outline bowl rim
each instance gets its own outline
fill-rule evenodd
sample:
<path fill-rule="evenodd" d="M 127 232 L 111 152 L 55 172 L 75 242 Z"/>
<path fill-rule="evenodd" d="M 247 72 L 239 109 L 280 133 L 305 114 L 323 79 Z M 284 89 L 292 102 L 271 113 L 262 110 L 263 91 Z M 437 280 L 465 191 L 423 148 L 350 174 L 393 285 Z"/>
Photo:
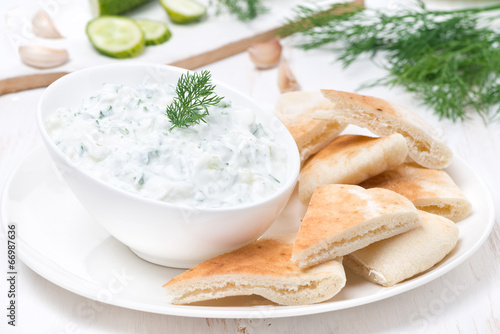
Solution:
<path fill-rule="evenodd" d="M 65 155 L 52 140 L 45 129 L 42 106 L 48 94 L 53 90 L 57 89 L 75 77 L 104 68 L 123 68 L 134 67 L 145 68 L 150 67 L 161 68 L 181 74 L 195 71 L 185 69 L 169 65 L 143 62 L 130 62 L 121 64 L 107 64 L 89 67 L 72 72 L 56 80 L 45 89 L 38 101 L 36 113 L 36 121 L 45 146 L 54 153 L 70 167 L 91 181 L 96 183 L 129 199 L 139 201 L 145 204 L 154 205 L 172 209 L 195 210 L 201 212 L 211 212 L 218 213 L 222 212 L 243 210 L 255 208 L 273 201 L 295 187 L 298 180 L 300 169 L 300 157 L 298 149 L 294 139 L 281 120 L 271 111 L 266 108 L 249 96 L 233 88 L 226 84 L 215 79 L 211 80 L 213 85 L 222 87 L 229 92 L 249 101 L 257 108 L 261 110 L 265 118 L 271 118 L 279 122 L 285 131 L 280 131 L 280 136 L 285 136 L 284 141 L 287 156 L 292 155 L 289 159 L 295 163 L 290 166 L 289 177 L 283 186 L 269 196 L 253 202 L 231 206 L 213 207 L 199 207 L 186 204 L 177 204 L 171 203 L 157 199 L 143 197 L 139 195 L 111 185 L 80 168 Z"/>

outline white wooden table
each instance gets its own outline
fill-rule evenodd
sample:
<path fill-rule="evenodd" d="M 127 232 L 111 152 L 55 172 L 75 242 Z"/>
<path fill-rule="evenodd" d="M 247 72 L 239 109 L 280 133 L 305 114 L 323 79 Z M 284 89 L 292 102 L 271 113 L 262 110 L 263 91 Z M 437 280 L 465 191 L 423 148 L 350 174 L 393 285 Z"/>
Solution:
<path fill-rule="evenodd" d="M 385 300 L 349 309 L 315 315 L 277 319 L 212 319 L 177 317 L 141 312 L 95 302 L 95 312 L 82 312 L 90 300 L 65 290 L 38 275 L 22 263 L 18 264 L 17 328 L 7 327 L 6 308 L 8 286 L 4 274 L 0 280 L 0 327 L 0 333 L 404 333 L 500 333 L 500 130 L 500 122 L 485 125 L 477 116 L 461 124 L 444 120 L 440 121 L 411 95 L 401 90 L 379 87 L 362 92 L 368 94 L 388 98 L 410 107 L 437 128 L 456 155 L 466 160 L 483 178 L 493 196 L 496 212 L 496 224 L 488 240 L 471 258 L 447 274 L 421 287 Z M 43 89 L 0 96 L 0 191 L 4 188 L 8 176 L 30 151 L 41 144 L 35 121 L 36 106 Z M 369 61 L 360 61 L 345 71 L 334 61 L 334 55 L 327 50 L 305 52 L 288 46 L 289 41 L 285 41 L 285 54 L 304 91 L 326 88 L 352 91 L 366 80 L 384 74 Z M 271 108 L 279 93 L 276 83 L 276 69 L 256 71 L 244 53 L 206 67 L 219 80 L 226 82 Z M 6 237 L 0 234 L 0 268 L 6 274 Z"/>

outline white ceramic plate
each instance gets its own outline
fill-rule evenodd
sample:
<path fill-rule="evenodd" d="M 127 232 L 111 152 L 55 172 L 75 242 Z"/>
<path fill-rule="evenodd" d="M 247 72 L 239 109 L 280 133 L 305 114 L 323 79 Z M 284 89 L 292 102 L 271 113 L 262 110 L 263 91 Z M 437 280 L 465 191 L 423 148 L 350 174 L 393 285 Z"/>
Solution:
<path fill-rule="evenodd" d="M 432 269 L 416 277 L 390 288 L 384 288 L 366 281 L 347 271 L 347 285 L 338 295 L 326 302 L 304 306 L 278 306 L 256 297 L 233 297 L 214 302 L 187 306 L 171 305 L 162 288 L 163 284 L 183 270 L 159 266 L 143 261 L 108 234 L 84 209 L 56 173 L 44 148 L 39 148 L 33 152 L 20 164 L 7 183 L 2 201 L 2 225 L 5 231 L 7 224 L 17 223 L 17 240 L 20 259 L 36 272 L 50 281 L 70 291 L 94 300 L 132 309 L 163 314 L 197 317 L 232 318 L 262 318 L 283 317 L 312 314 L 348 308 L 384 299 L 420 286 L 444 274 L 457 266 L 473 254 L 487 238 L 494 224 L 494 212 L 492 199 L 480 178 L 464 161 L 456 158 L 447 171 L 472 203 L 473 215 L 457 224 L 460 231 L 458 244 L 455 250 Z M 299 202 L 295 193 L 284 212 L 266 234 L 286 233 L 297 229 L 305 209 Z"/>

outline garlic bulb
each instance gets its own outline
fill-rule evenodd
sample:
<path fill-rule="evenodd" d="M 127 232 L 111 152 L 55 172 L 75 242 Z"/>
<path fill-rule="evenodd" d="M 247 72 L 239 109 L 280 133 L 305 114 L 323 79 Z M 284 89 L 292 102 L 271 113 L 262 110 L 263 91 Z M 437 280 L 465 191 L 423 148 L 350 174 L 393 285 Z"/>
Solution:
<path fill-rule="evenodd" d="M 250 58 L 257 68 L 261 69 L 265 69 L 273 67 L 279 62 L 281 55 L 282 47 L 280 42 L 278 38 L 273 39 L 262 43 L 257 43 L 253 45 L 247 50 L 249 54 Z"/>
<path fill-rule="evenodd" d="M 281 92 L 282 93 L 300 90 L 300 86 L 297 81 L 290 68 L 285 58 L 282 58 L 278 67 L 278 86 Z"/>
<path fill-rule="evenodd" d="M 69 56 L 67 51 L 63 49 L 52 49 L 44 46 L 38 45 L 25 45 L 19 47 L 19 52 L 21 59 L 26 65 L 31 66 L 37 68 L 49 68 L 59 66 L 64 64 L 69 60 Z"/>
<path fill-rule="evenodd" d="M 37 36 L 45 38 L 52 38 L 50 39 L 62 38 L 62 36 L 57 29 L 50 18 L 45 11 L 41 10 L 40 9 L 32 19 L 32 32 Z"/>

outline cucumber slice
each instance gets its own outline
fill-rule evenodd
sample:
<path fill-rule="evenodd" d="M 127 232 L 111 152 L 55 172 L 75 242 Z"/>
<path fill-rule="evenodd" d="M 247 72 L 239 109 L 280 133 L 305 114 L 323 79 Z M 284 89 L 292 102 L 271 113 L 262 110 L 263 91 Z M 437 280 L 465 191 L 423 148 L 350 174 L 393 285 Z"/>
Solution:
<path fill-rule="evenodd" d="M 144 19 L 137 19 L 136 22 L 142 30 L 145 36 L 146 45 L 156 45 L 161 44 L 167 41 L 171 37 L 171 33 L 166 23 L 162 22 Z"/>
<path fill-rule="evenodd" d="M 133 20 L 125 17 L 115 16 L 101 16 L 91 20 L 87 25 L 86 32 L 90 41 L 96 50 L 105 55 L 116 58 L 127 58 L 139 55 L 143 50 L 145 46 L 145 37 L 139 25 Z"/>
<path fill-rule="evenodd" d="M 160 0 L 161 5 L 163 6 L 172 21 L 172 22 L 182 24 L 190 22 L 196 20 L 200 18 L 206 14 L 206 7 L 193 0 Z"/>
<path fill-rule="evenodd" d="M 89 0 L 90 5 L 93 16 L 108 15 L 113 15 L 120 14 L 152 0 Z"/>

